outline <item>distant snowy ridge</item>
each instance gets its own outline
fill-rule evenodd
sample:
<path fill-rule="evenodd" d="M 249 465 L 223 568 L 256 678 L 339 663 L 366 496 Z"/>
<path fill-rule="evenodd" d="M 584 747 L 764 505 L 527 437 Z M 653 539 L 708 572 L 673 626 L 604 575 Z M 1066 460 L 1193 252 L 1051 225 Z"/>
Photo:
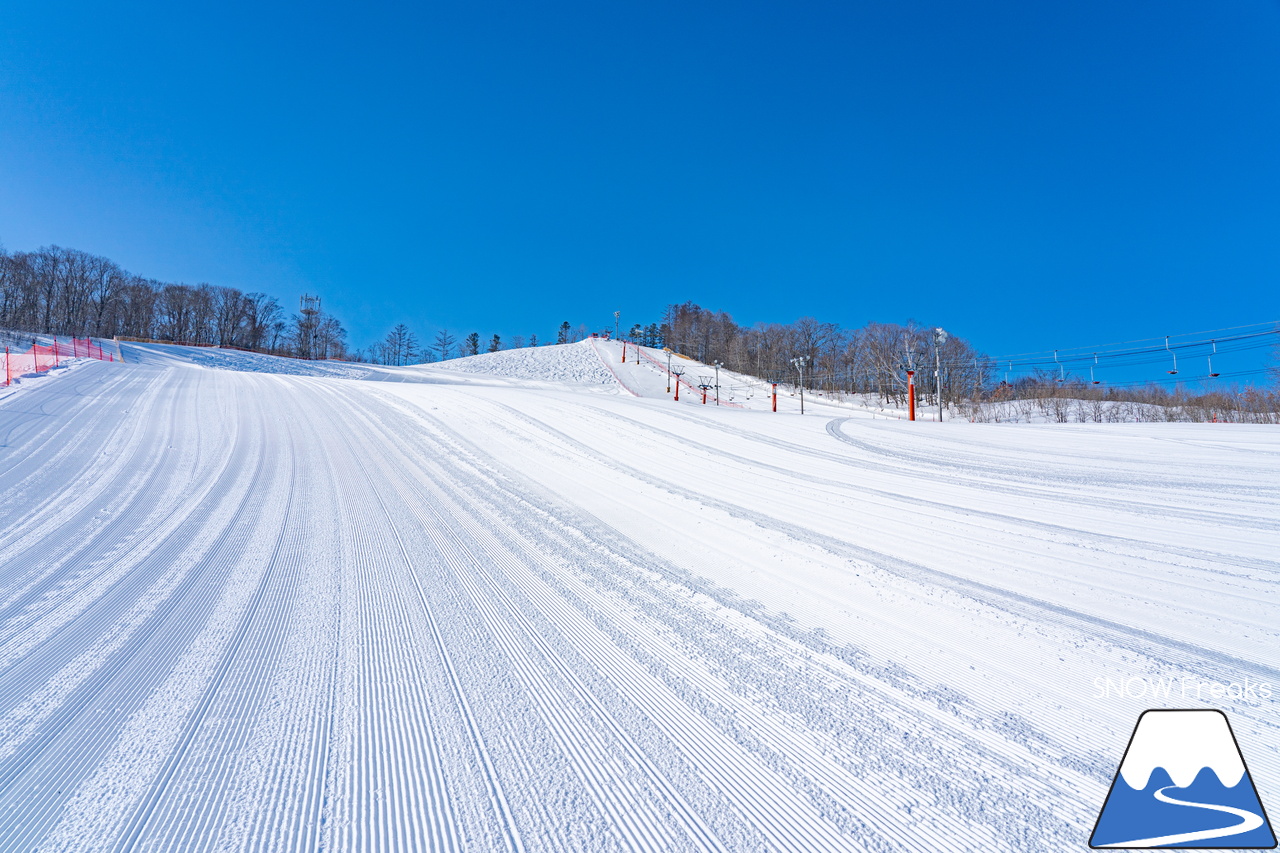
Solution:
<path fill-rule="evenodd" d="M 579 343 L 514 349 L 465 357 L 431 365 L 431 368 L 453 370 L 469 373 L 525 380 L 559 382 L 580 385 L 596 385 L 617 386 L 617 381 L 590 346 L 588 340 Z"/>
<path fill-rule="evenodd" d="M 1144 790 L 1155 767 L 1163 767 L 1177 787 L 1189 787 L 1203 768 L 1211 768 L 1225 787 L 1236 787 L 1246 771 L 1225 716 L 1216 710 L 1178 710 L 1174 711 L 1148 711 L 1142 716 L 1120 769 L 1125 783 L 1135 790 Z"/>

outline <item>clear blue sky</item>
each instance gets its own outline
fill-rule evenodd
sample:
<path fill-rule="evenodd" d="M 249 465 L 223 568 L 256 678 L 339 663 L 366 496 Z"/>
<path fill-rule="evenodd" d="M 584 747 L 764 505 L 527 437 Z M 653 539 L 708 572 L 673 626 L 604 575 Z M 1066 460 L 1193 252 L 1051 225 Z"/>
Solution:
<path fill-rule="evenodd" d="M 110 256 L 131 271 L 166 280 L 223 284 L 273 293 L 291 308 L 302 291 L 319 292 L 361 346 L 403 320 L 425 337 L 441 325 L 457 332 L 551 335 L 561 319 L 603 327 L 620 308 L 624 323 L 654 319 L 665 303 L 690 299 L 749 323 L 813 315 L 854 327 L 870 320 L 942 323 L 992 353 L 1088 345 L 1280 318 L 1280 5 L 1262 0 L 1219 2 L 704 2 L 194 3 L 43 2 L 7 5 L 0 33 L 0 241 L 12 251 L 54 243 Z"/>

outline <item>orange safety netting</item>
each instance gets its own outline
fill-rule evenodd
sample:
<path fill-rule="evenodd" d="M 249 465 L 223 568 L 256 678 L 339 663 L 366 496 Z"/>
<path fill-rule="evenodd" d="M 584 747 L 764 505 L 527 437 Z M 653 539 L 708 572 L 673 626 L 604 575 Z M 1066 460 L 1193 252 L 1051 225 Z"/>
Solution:
<path fill-rule="evenodd" d="M 21 376 L 35 374 L 46 371 L 59 365 L 63 360 L 77 358 L 91 358 L 99 360 L 114 361 L 114 355 L 104 351 L 102 347 L 89 339 L 72 338 L 69 344 L 54 337 L 52 345 L 33 344 L 28 351 L 15 353 L 6 347 L 4 351 L 5 372 L 4 381 L 6 386 Z"/>

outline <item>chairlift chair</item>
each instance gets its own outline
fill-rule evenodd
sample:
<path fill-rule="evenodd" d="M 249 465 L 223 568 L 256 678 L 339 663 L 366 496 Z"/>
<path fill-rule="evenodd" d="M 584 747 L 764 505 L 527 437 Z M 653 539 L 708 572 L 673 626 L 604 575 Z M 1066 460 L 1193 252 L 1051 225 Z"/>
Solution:
<path fill-rule="evenodd" d="M 1216 341 L 1211 340 L 1211 344 L 1213 348 L 1212 353 L 1207 357 L 1209 372 L 1209 377 L 1214 378 L 1219 377 L 1220 373 L 1213 371 L 1212 362 L 1212 355 L 1216 353 Z"/>
<path fill-rule="evenodd" d="M 1167 371 L 1169 374 L 1174 375 L 1178 373 L 1176 357 L 1176 353 L 1173 352 L 1169 346 L 1169 336 L 1166 336 L 1166 349 L 1171 355 L 1173 359 L 1173 369 Z"/>
<path fill-rule="evenodd" d="M 1094 353 L 1095 357 L 1095 364 L 1090 366 L 1090 370 L 1091 384 L 1100 384 L 1101 381 L 1096 379 L 1094 375 L 1094 369 L 1098 362 L 1098 358 L 1096 353 Z"/>

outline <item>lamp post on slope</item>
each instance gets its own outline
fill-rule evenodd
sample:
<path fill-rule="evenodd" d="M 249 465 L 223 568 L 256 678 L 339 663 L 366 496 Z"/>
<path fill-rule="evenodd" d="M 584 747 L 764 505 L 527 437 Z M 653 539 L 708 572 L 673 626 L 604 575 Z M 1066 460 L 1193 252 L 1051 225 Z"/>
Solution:
<path fill-rule="evenodd" d="M 808 359 L 807 355 L 795 358 L 791 358 L 791 362 L 796 368 L 799 374 L 800 382 L 800 407 L 802 416 L 805 412 L 804 403 L 804 366 Z"/>
<path fill-rule="evenodd" d="M 943 419 L 943 411 L 940 366 L 940 349 L 944 345 L 948 338 L 948 333 L 940 327 L 934 329 L 933 336 L 933 340 L 935 347 L 935 392 L 937 396 L 938 416 L 939 424 Z"/>

